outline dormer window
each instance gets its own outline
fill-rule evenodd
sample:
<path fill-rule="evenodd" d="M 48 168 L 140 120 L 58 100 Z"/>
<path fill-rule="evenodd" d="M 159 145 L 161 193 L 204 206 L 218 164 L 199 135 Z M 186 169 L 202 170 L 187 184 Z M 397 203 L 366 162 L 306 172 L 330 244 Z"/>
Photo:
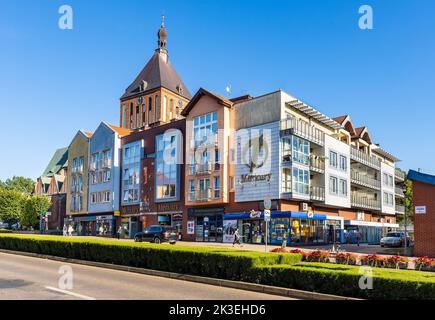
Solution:
<path fill-rule="evenodd" d="M 142 91 L 146 91 L 144 90 L 146 89 L 148 84 L 146 84 L 148 83 L 144 80 L 143 79 L 140 85 L 140 89 L 141 93 Z"/>

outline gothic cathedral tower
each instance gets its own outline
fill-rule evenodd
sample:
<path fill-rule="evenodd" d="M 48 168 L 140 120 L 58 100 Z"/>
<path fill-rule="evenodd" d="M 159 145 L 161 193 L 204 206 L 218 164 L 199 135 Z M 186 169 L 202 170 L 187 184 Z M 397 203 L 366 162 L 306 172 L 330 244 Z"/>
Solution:
<path fill-rule="evenodd" d="M 134 130 L 144 130 L 151 127 L 170 122 L 170 120 L 181 118 L 181 112 L 191 98 L 191 94 L 169 61 L 167 46 L 167 33 L 164 24 L 164 17 L 162 17 L 162 23 L 157 35 L 158 37 L 158 46 L 151 58 L 136 78 L 126 90 L 124 94 L 121 98 L 120 123 L 121 127 Z"/>

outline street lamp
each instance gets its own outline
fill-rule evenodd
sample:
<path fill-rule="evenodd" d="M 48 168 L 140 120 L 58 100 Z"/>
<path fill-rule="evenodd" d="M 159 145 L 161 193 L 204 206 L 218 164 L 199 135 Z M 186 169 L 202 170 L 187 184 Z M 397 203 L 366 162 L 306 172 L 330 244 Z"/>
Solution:
<path fill-rule="evenodd" d="M 405 235 L 404 246 L 404 252 L 406 255 L 407 247 L 407 218 L 406 205 L 406 201 L 407 187 L 405 183 L 403 186 L 404 202 L 404 231 Z"/>

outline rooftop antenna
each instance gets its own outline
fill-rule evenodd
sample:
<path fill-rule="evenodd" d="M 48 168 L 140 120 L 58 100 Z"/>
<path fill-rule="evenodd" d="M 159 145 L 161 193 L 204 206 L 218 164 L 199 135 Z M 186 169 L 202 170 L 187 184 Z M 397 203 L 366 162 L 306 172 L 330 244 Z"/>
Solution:
<path fill-rule="evenodd" d="M 231 95 L 231 84 L 230 84 L 228 85 L 227 85 L 225 89 L 228 95 L 229 98 Z"/>

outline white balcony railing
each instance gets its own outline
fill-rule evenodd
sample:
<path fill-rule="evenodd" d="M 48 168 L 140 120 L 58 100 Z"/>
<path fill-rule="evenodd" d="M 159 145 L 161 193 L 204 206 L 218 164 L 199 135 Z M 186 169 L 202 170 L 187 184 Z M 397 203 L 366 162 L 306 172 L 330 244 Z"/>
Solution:
<path fill-rule="evenodd" d="M 403 205 L 396 205 L 395 208 L 395 212 L 400 214 L 404 214 L 405 212 L 405 206 Z"/>
<path fill-rule="evenodd" d="M 381 204 L 380 200 L 375 200 L 377 199 L 370 198 L 366 195 L 357 193 L 356 192 L 352 192 L 351 201 L 351 206 L 357 208 L 369 209 L 374 210 L 381 210 Z"/>
<path fill-rule="evenodd" d="M 373 156 L 371 156 L 353 147 L 351 147 L 351 159 L 352 159 L 365 165 L 380 171 L 381 164 L 380 160 Z"/>
<path fill-rule="evenodd" d="M 196 201 L 204 202 L 205 201 L 210 201 L 211 199 L 211 189 L 209 188 L 210 189 L 198 190 Z"/>
<path fill-rule="evenodd" d="M 320 130 L 312 126 L 305 122 L 293 118 L 281 120 L 280 127 L 281 131 L 290 131 L 290 134 L 292 134 L 322 146 L 324 145 L 324 133 Z"/>
<path fill-rule="evenodd" d="M 212 164 L 210 163 L 207 163 L 203 164 L 198 164 L 196 167 L 196 174 L 210 174 L 212 171 Z"/>
<path fill-rule="evenodd" d="M 396 168 L 395 171 L 395 176 L 396 180 L 400 181 L 404 181 L 405 179 L 405 173 L 400 170 L 401 169 Z"/>
<path fill-rule="evenodd" d="M 381 186 L 381 181 L 374 178 L 367 175 L 361 173 L 355 170 L 351 170 L 351 181 L 356 184 L 379 190 Z"/>
<path fill-rule="evenodd" d="M 315 186 L 311 186 L 310 189 L 310 199 L 316 201 L 324 201 L 325 199 L 325 191 L 324 187 Z"/>
<path fill-rule="evenodd" d="M 395 187 L 395 192 L 396 196 L 403 197 L 405 197 L 404 193 L 404 189 L 400 187 Z"/>
<path fill-rule="evenodd" d="M 311 156 L 310 159 L 310 170 L 320 172 L 324 172 L 325 168 L 325 161 L 324 159 L 313 156 Z"/>

